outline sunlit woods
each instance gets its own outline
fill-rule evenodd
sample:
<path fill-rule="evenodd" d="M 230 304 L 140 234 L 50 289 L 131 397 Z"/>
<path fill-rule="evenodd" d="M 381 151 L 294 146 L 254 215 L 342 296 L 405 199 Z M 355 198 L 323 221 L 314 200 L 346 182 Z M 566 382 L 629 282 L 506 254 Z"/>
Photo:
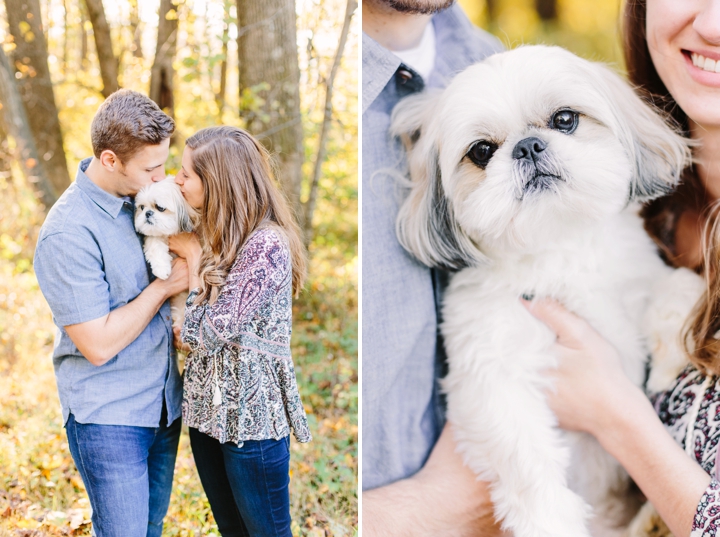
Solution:
<path fill-rule="evenodd" d="M 473 22 L 497 36 L 507 48 L 512 48 L 521 44 L 533 44 L 540 43 L 560 45 L 583 57 L 593 60 L 611 63 L 618 69 L 622 69 L 622 57 L 619 45 L 619 22 L 620 0 L 458 0 Z"/>
<path fill-rule="evenodd" d="M 91 154 L 89 128 L 93 113 L 113 85 L 150 93 L 153 79 L 154 96 L 175 118 L 178 126 L 167 171 L 176 171 L 185 138 L 202 127 L 222 123 L 254 129 L 251 118 L 261 120 L 257 132 L 268 138 L 267 116 L 286 112 L 266 80 L 242 87 L 238 65 L 238 12 L 236 0 L 187 0 L 180 2 L 126 0 L 3 0 L 0 4 L 0 40 L 14 84 L 3 86 L 0 80 L 0 350 L 0 536 L 89 535 L 89 506 L 65 443 L 50 356 L 54 327 L 31 268 L 36 236 L 45 214 L 43 188 L 58 196 L 81 160 Z M 306 289 L 295 305 L 293 348 L 298 378 L 315 439 L 305 446 L 292 442 L 292 510 L 294 535 L 354 535 L 357 527 L 357 101 L 359 20 L 351 18 L 341 59 L 333 72 L 349 4 L 342 0 L 299 0 L 296 6 L 297 61 L 299 81 L 299 134 L 301 153 L 294 161 L 301 170 L 296 211 L 308 219 L 310 272 Z M 213 519 L 194 468 L 187 440 L 183 435 L 165 535 L 212 535 Z M 42 39 L 46 44 L 47 65 L 56 112 L 20 106 L 26 89 L 42 76 L 31 46 Z M 103 45 L 94 38 L 102 24 L 93 8 L 101 5 L 109 33 Z M 52 150 L 53 117 L 57 118 L 64 151 Z M 248 52 L 271 65 L 272 51 L 252 49 Z M 28 21 L 26 7 L 34 1 L 40 11 Z M 276 155 L 276 166 L 282 175 L 283 155 Z M 168 46 L 158 46 L 159 26 L 164 27 L 162 40 Z M 25 112 L 25 120 L 11 110 L 13 105 Z M 27 45 L 31 51 L 18 56 L 17 50 Z M 318 153 L 322 164 L 315 170 Z"/>

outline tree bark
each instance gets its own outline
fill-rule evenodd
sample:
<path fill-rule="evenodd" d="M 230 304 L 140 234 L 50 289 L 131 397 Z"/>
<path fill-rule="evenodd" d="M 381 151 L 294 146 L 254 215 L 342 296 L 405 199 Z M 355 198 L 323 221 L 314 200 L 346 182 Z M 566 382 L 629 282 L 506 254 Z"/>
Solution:
<path fill-rule="evenodd" d="M 118 81 L 118 61 L 113 52 L 110 29 L 105 16 L 102 0 L 85 0 L 86 6 L 93 29 L 93 33 L 100 67 L 101 76 L 103 84 L 102 94 L 106 98 L 119 88 Z"/>
<path fill-rule="evenodd" d="M 298 53 L 297 49 L 295 4 L 293 0 L 237 0 L 238 32 L 239 87 L 241 107 L 239 111 L 251 133 L 260 139 L 271 152 L 277 155 L 278 179 L 299 220 L 303 217 L 300 201 L 303 156 L 303 132 L 300 109 Z M 243 107 L 243 93 L 257 96 L 261 100 L 251 99 L 255 105 Z"/>
<path fill-rule="evenodd" d="M 62 190 L 57 190 L 56 186 L 50 178 L 41 162 L 31 130 L 28 118 L 15 82 L 14 72 L 7 57 L 0 46 L 0 102 L 2 106 L 0 122 L 0 132 L 4 129 L 15 139 L 18 161 L 28 182 L 37 192 L 38 197 L 47 210 L 54 204 Z M 6 136 L 1 132 L 3 143 L 6 143 Z"/>
<path fill-rule="evenodd" d="M 155 57 L 151 72 L 150 91 L 149 95 L 169 116 L 174 117 L 174 75 L 173 62 L 176 50 L 178 22 L 177 5 L 171 0 L 161 0 L 159 11 L 158 36 Z"/>
<path fill-rule="evenodd" d="M 10 32 L 16 45 L 11 58 L 15 67 L 15 76 L 27 121 L 39 157 L 38 162 L 49 179 L 55 193 L 60 194 L 69 186 L 70 182 L 64 150 L 61 129 L 48 66 L 47 48 L 42 29 L 39 0 L 5 0 L 6 10 Z M 19 119 L 14 118 L 16 126 Z"/>
<path fill-rule="evenodd" d="M 312 219 L 316 203 L 317 189 L 323 163 L 326 156 L 326 142 L 331 123 L 333 109 L 332 104 L 334 81 L 340 66 L 349 31 L 351 21 L 357 6 L 357 0 L 347 0 L 345 16 L 339 43 L 328 78 L 325 85 L 325 98 L 324 115 L 319 135 L 318 147 L 308 199 L 304 207 L 304 238 L 306 246 L 310 244 L 313 234 Z"/>

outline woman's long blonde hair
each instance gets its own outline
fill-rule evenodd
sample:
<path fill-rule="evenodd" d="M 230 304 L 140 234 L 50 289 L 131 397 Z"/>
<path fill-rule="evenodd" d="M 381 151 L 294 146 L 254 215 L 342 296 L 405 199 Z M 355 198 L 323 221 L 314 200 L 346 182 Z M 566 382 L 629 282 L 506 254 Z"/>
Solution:
<path fill-rule="evenodd" d="M 201 179 L 204 191 L 204 200 L 196 221 L 196 230 L 203 250 L 199 270 L 201 289 L 195 303 L 199 303 L 207 298 L 211 304 L 216 300 L 220 289 L 225 283 L 228 274 L 249 236 L 262 225 L 269 224 L 281 229 L 288 242 L 292 265 L 292 285 L 296 296 L 302 287 L 306 269 L 305 252 L 299 229 L 287 202 L 274 181 L 268 152 L 257 140 L 244 130 L 230 126 L 204 128 L 186 140 L 186 146 L 192 150 L 191 158 L 193 170 Z"/>

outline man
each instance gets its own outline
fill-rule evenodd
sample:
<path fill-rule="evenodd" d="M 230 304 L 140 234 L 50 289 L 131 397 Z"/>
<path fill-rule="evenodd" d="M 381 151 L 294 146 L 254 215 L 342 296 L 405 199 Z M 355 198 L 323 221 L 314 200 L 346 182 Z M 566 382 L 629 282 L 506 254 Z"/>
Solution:
<path fill-rule="evenodd" d="M 363 0 L 363 202 L 362 206 L 363 240 L 362 261 L 363 283 L 363 402 L 362 421 L 363 533 L 366 537 L 488 535 L 498 535 L 486 484 L 477 481 L 456 452 L 451 430 L 445 426 L 437 380 L 442 373 L 441 344 L 437 344 L 437 305 L 440 275 L 417 263 L 400 247 L 395 235 L 395 220 L 399 204 L 398 187 L 388 169 L 403 169 L 403 155 L 399 142 L 390 138 L 388 131 L 391 110 L 402 97 L 427 87 L 444 87 L 457 72 L 501 48 L 498 41 L 474 28 L 453 0 Z"/>
<path fill-rule="evenodd" d="M 81 162 L 74 182 L 51 209 L 40 232 L 34 262 L 38 281 L 58 327 L 53 358 L 62 411 L 70 450 L 85 485 L 91 503 L 94 533 L 99 537 L 159 537 L 168 507 L 180 431 L 182 387 L 174 350 L 169 297 L 188 288 L 187 263 L 176 259 L 169 279 L 152 281 L 133 224 L 133 198 L 143 186 L 162 179 L 174 122 L 147 97 L 137 92 L 122 90 L 113 94 L 101 105 L 92 122 L 91 133 L 94 156 Z"/>

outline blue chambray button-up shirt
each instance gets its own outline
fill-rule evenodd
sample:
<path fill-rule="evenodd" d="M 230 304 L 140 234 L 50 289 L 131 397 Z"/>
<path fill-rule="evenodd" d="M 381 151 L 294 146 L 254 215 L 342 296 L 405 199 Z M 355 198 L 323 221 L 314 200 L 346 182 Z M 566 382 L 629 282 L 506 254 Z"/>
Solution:
<path fill-rule="evenodd" d="M 404 251 L 395 236 L 395 222 L 401 197 L 396 181 L 382 169 L 403 169 L 404 154 L 398 141 L 390 138 L 388 132 L 391 110 L 403 96 L 423 86 L 420 81 L 410 82 L 396 75 L 402 60 L 363 33 L 362 62 L 362 144 L 362 380 L 363 489 L 372 489 L 411 475 L 421 468 L 438 436 L 442 423 L 437 384 L 438 364 L 436 358 L 437 316 L 432 273 Z M 474 27 L 456 5 L 435 15 L 432 20 L 436 36 L 436 58 L 434 68 L 424 85 L 431 88 L 443 87 L 462 69 L 503 48 L 496 39 Z"/>
<path fill-rule="evenodd" d="M 136 234 L 133 223 L 134 208 L 131 199 L 116 197 L 98 187 L 84 173 L 91 159 L 80 162 L 75 182 L 67 189 L 51 209 L 41 229 L 35 254 L 34 265 L 40 287 L 50 307 L 58 330 L 55 340 L 53 359 L 64 423 L 71 412 L 79 423 L 155 427 L 159 425 L 164 398 L 167 407 L 168 425 L 181 414 L 182 385 L 172 341 L 172 325 L 169 302 L 165 303 L 140 335 L 116 356 L 101 366 L 94 366 L 82 355 L 64 330 L 65 326 L 97 319 L 135 299 L 150 282 L 150 274 L 145 261 L 140 237 Z"/>

